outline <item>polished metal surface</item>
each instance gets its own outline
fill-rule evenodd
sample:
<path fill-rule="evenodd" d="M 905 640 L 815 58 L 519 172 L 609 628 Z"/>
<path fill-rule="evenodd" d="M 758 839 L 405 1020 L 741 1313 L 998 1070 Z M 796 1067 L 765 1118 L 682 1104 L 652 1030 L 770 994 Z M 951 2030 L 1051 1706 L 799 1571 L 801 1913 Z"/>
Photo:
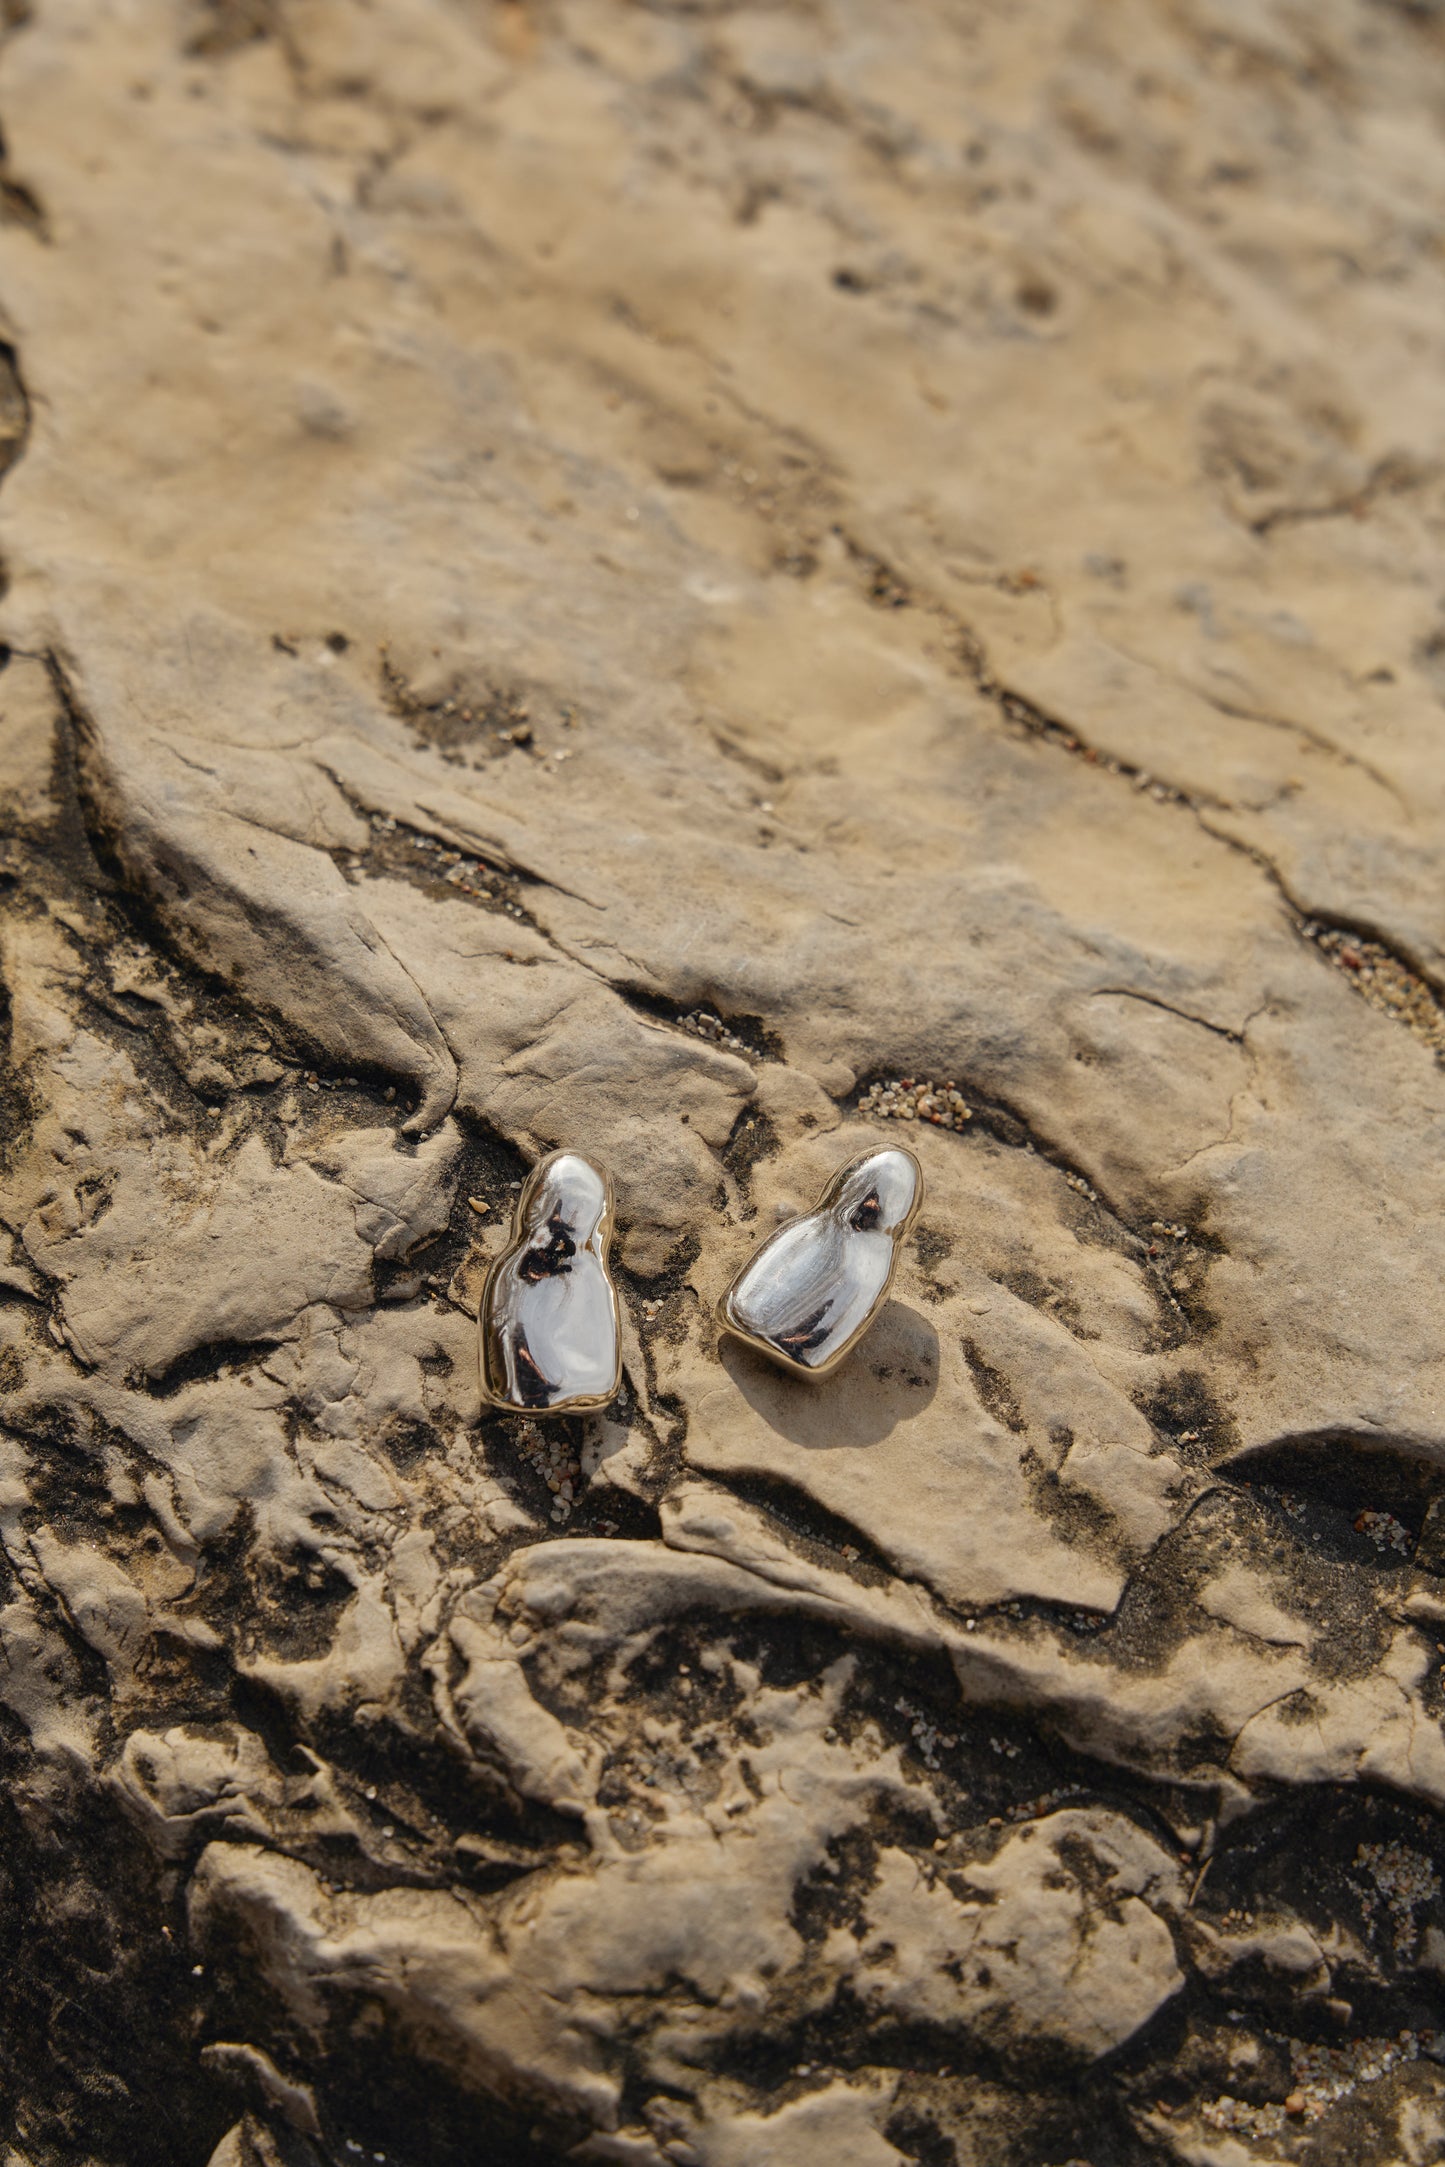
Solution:
<path fill-rule="evenodd" d="M 924 1193 L 922 1171 L 911 1151 L 888 1146 L 868 1152 L 843 1168 L 831 1181 L 813 1212 L 788 1223 L 770 1238 L 736 1277 L 718 1308 L 722 1325 L 793 1372 L 816 1380 L 835 1370 L 864 1334 L 887 1298 L 900 1245 L 915 1217 Z"/>
<path fill-rule="evenodd" d="M 483 1397 L 493 1406 L 536 1414 L 581 1412 L 603 1407 L 619 1390 L 621 1367 L 617 1299 L 607 1262 L 612 1230 L 612 1194 L 609 1179 L 582 1154 L 562 1150 L 541 1161 L 525 1182 L 518 1199 L 512 1241 L 487 1275 L 480 1310 L 480 1351 Z"/>

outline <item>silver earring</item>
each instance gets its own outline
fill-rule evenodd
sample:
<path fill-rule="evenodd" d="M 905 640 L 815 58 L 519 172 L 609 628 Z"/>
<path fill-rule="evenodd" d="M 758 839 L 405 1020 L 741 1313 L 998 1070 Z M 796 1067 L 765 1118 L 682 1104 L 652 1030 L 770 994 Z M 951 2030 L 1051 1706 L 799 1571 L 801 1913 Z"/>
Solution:
<path fill-rule="evenodd" d="M 817 1380 L 837 1368 L 866 1332 L 888 1295 L 901 1244 L 915 1218 L 924 1194 L 922 1170 L 913 1154 L 902 1147 L 873 1149 L 848 1164 L 831 1180 L 813 1211 L 782 1226 L 738 1273 L 718 1307 L 722 1326 L 795 1374 Z"/>
<path fill-rule="evenodd" d="M 483 1399 L 493 1407 L 536 1414 L 576 1413 L 600 1409 L 617 1394 L 622 1377 L 617 1295 L 607 1265 L 613 1222 L 613 1195 L 609 1177 L 578 1152 L 558 1151 L 543 1159 L 530 1173 L 518 1197 L 511 1243 L 488 1271 L 480 1307 L 480 1362 Z"/>

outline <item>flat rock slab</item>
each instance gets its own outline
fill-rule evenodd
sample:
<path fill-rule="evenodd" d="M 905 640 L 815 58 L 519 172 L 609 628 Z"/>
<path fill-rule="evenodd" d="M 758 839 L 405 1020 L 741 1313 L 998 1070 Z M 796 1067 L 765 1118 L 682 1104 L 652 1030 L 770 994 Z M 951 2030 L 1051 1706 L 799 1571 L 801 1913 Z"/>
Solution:
<path fill-rule="evenodd" d="M 478 2158 L 712 2167 L 1432 2161 L 1445 2143 L 1436 2004 L 1445 1954 L 1445 1080 L 1440 63 L 1439 9 L 1377 0 L 987 10 L 430 0 L 41 0 L 8 9 L 0 63 L 0 1858 L 0 2152 L 12 2167 L 459 2167 Z M 623 1390 L 604 1413 L 549 1423 L 482 1409 L 475 1309 L 530 1166 L 560 1148 L 605 1165 L 615 1188 Z M 754 1249 L 858 1153 L 905 1143 L 927 1184 L 881 1318 L 836 1374 L 810 1387 L 718 1330 L 718 1299 Z"/>

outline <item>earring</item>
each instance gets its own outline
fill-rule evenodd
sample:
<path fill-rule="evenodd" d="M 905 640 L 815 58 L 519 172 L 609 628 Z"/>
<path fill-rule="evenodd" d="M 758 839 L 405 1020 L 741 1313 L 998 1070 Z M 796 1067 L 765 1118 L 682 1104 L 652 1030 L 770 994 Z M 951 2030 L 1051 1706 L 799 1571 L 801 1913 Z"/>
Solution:
<path fill-rule="evenodd" d="M 493 1407 L 537 1414 L 559 1414 L 598 1410 L 614 1397 L 622 1382 L 618 1302 L 607 1264 L 613 1224 L 612 1186 L 607 1176 L 579 1152 L 557 1151 L 539 1162 L 523 1185 L 517 1202 L 511 1243 L 488 1271 L 480 1307 L 480 1364 L 483 1399 Z"/>
<path fill-rule="evenodd" d="M 732 1282 L 717 1311 L 723 1327 L 794 1373 L 816 1380 L 836 1369 L 868 1329 L 888 1295 L 900 1248 L 923 1199 L 923 1175 L 918 1161 L 907 1148 L 889 1147 L 871 1151 L 850 1162 L 831 1180 L 813 1211 L 789 1222 L 768 1239 Z"/>

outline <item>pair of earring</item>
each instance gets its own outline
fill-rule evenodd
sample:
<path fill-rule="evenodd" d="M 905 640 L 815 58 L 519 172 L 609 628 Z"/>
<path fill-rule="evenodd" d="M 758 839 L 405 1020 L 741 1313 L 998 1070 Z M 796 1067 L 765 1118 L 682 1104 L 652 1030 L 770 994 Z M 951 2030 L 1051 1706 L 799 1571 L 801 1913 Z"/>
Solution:
<path fill-rule="evenodd" d="M 479 1312 L 482 1395 L 491 1406 L 541 1415 L 594 1411 L 606 1405 L 621 1387 L 621 1355 L 617 1296 L 607 1265 L 614 1218 L 612 1188 L 607 1175 L 579 1152 L 557 1151 L 537 1164 L 520 1191 L 511 1242 L 488 1272 Z M 818 1380 L 837 1368 L 865 1333 L 887 1297 L 901 1244 L 916 1216 L 924 1192 L 921 1168 L 910 1150 L 885 1146 L 855 1158 L 831 1179 L 813 1210 L 781 1226 L 739 1271 L 718 1306 L 720 1325 L 798 1377 Z"/>

